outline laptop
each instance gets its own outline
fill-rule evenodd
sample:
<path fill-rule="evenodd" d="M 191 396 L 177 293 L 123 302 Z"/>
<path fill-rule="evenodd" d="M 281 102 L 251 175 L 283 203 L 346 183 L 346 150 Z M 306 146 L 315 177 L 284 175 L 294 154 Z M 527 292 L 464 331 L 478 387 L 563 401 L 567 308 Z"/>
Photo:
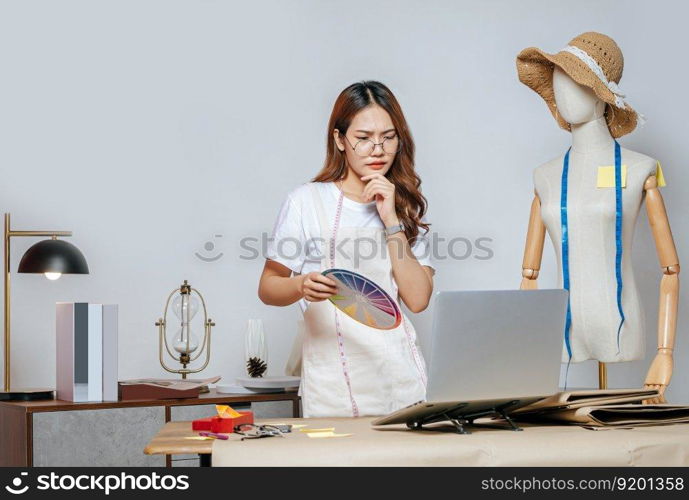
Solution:
<path fill-rule="evenodd" d="M 431 352 L 428 373 L 427 402 L 419 402 L 373 421 L 373 425 L 404 423 L 413 428 L 436 421 L 460 418 L 471 421 L 482 416 L 505 413 L 534 402 L 558 391 L 568 291 L 559 289 L 543 290 L 457 291 L 441 291 L 436 294 L 433 320 Z"/>

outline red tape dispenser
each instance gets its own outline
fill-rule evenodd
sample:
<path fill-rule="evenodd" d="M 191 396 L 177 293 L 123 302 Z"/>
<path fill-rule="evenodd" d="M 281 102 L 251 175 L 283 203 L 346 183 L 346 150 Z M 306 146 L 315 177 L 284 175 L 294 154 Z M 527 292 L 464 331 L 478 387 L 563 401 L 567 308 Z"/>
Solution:
<path fill-rule="evenodd" d="M 199 419 L 192 421 L 192 430 L 197 431 L 209 431 L 215 433 L 230 433 L 234 432 L 234 427 L 243 424 L 254 424 L 253 411 L 243 411 L 239 412 L 227 405 L 215 405 L 218 415 L 212 417 Z"/>

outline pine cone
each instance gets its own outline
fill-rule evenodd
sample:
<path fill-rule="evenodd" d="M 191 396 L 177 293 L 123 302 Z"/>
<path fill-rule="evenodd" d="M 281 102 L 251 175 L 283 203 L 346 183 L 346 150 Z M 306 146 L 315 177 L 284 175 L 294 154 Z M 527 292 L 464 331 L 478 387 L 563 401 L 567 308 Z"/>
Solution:
<path fill-rule="evenodd" d="M 257 357 L 251 357 L 247 362 L 247 370 L 250 377 L 255 378 L 263 376 L 267 369 L 267 365 L 264 361 Z"/>

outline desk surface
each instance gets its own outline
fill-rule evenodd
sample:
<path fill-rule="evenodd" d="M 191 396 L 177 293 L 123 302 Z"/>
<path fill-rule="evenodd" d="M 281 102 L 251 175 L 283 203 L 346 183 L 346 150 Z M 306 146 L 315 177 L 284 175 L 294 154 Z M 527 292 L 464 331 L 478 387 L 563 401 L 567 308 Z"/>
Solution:
<path fill-rule="evenodd" d="M 144 453 L 150 455 L 162 454 L 165 455 L 188 454 L 211 454 L 213 442 L 210 440 L 196 440 L 184 439 L 187 437 L 198 436 L 198 431 L 192 431 L 191 422 L 187 421 L 167 422 L 162 428 L 152 439 L 144 449 Z"/>
<path fill-rule="evenodd" d="M 451 466 L 455 465 L 492 466 L 689 466 L 689 424 L 622 429 L 590 430 L 575 426 L 519 424 L 525 429 L 520 432 L 490 428 L 472 428 L 472 435 L 458 435 L 444 424 L 435 424 L 432 430 L 412 431 L 403 426 L 371 427 L 371 418 L 281 419 L 269 421 L 308 425 L 309 429 L 335 427 L 335 433 L 352 433 L 347 437 L 313 439 L 297 430 L 283 438 L 270 438 L 240 441 L 238 435 L 231 435 L 229 440 L 202 441 L 184 440 L 185 436 L 193 436 L 190 422 L 171 422 L 165 425 L 144 450 L 148 454 L 213 453 L 213 466 Z"/>

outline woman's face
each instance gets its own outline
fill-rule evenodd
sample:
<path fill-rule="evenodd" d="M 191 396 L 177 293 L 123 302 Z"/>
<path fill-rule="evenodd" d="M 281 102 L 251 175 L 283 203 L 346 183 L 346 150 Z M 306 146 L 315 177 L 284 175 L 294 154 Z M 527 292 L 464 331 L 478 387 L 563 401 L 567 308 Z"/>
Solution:
<path fill-rule="evenodd" d="M 334 130 L 334 139 L 339 150 L 345 153 L 347 162 L 350 168 L 360 177 L 374 173 L 385 175 L 392 165 L 399 147 L 399 139 L 389 114 L 380 106 L 373 104 L 364 108 L 355 115 L 345 135 L 338 130 Z"/>

